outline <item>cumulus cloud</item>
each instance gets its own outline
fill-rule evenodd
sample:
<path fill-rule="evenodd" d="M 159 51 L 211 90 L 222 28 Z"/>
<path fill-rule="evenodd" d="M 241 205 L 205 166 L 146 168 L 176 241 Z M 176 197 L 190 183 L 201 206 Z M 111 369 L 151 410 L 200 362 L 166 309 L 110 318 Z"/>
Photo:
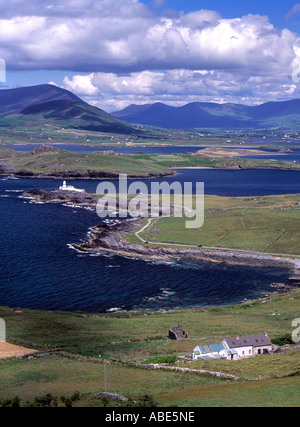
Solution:
<path fill-rule="evenodd" d="M 92 100 L 94 104 L 107 111 L 114 111 L 125 107 L 133 103 L 138 104 L 161 102 L 176 106 L 198 101 L 217 102 L 223 103 L 227 102 L 242 103 L 251 105 L 273 100 L 284 100 L 292 96 L 300 95 L 300 91 L 294 83 L 287 80 L 286 75 L 273 75 L 262 74 L 258 75 L 238 74 L 222 70 L 190 70 L 179 69 L 156 72 L 150 70 L 125 74 L 103 73 L 93 73 L 84 76 L 76 75 L 71 78 L 65 77 L 63 87 L 76 93 L 88 102 Z M 99 101 L 95 104 L 95 94 Z"/>
<path fill-rule="evenodd" d="M 202 10 L 172 17 L 154 12 L 137 0 L 82 0 L 46 1 L 43 5 L 37 0 L 29 3 L 22 0 L 12 0 L 8 6 L 1 0 L 0 10 L 4 10 L 0 20 L 0 56 L 5 58 L 10 69 L 43 69 L 74 70 L 88 72 L 126 72 L 161 69 L 216 69 L 243 68 L 254 69 L 263 66 L 277 70 L 288 65 L 294 58 L 293 44 L 299 44 L 296 35 L 288 30 L 279 31 L 269 22 L 267 17 L 252 15 L 234 19 L 223 19 L 216 11 Z"/>
<path fill-rule="evenodd" d="M 292 71 L 300 66 L 300 40 L 297 34 L 287 29 L 279 30 L 270 23 L 268 17 L 259 15 L 248 15 L 233 19 L 224 19 L 218 12 L 210 10 L 200 10 L 188 13 L 167 12 L 162 8 L 164 1 L 154 0 L 151 8 L 137 0 L 35 0 L 28 2 L 22 0 L 0 1 L 0 58 L 5 59 L 8 70 L 63 70 L 74 74 L 66 77 L 62 85 L 95 104 L 99 100 L 110 105 L 110 110 L 121 103 L 162 100 L 175 104 L 191 100 L 227 100 L 233 102 L 243 100 L 254 103 L 269 99 L 296 96 L 298 91 L 291 78 Z M 298 13 L 298 3 L 288 15 Z"/>

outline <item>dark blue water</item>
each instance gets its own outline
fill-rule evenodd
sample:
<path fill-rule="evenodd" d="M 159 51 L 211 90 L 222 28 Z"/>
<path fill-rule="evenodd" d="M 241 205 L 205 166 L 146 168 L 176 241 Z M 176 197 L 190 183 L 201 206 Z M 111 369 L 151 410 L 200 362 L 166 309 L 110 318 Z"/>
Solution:
<path fill-rule="evenodd" d="M 233 266 L 204 262 L 181 262 L 168 265 L 124 258 L 108 254 L 91 256 L 78 253 L 67 245 L 79 241 L 86 236 L 89 227 L 99 223 L 96 213 L 80 208 L 72 208 L 56 204 L 33 204 L 19 197 L 22 191 L 34 188 L 52 189 L 57 188 L 60 182 L 49 179 L 5 179 L 0 179 L 0 213 L 1 217 L 0 236 L 0 305 L 19 306 L 24 308 L 58 310 L 80 310 L 92 312 L 103 312 L 115 307 L 128 310 L 135 309 L 151 309 L 214 305 L 236 303 L 249 299 L 261 297 L 266 292 L 273 292 L 272 282 L 286 282 L 289 273 L 285 269 L 265 268 L 261 269 L 242 266 Z M 209 194 L 256 195 L 300 192 L 299 176 L 297 172 L 279 171 L 250 171 L 237 171 L 181 170 L 175 178 L 184 181 L 203 179 Z M 71 183 L 94 193 L 98 182 L 90 180 L 76 180 Z"/>

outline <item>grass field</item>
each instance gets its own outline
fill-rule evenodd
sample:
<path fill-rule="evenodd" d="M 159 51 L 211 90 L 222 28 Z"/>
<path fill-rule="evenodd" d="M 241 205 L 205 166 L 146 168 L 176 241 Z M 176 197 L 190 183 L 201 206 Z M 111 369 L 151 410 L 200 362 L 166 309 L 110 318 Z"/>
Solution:
<path fill-rule="evenodd" d="M 244 198 L 233 198 L 213 196 L 205 196 L 205 218 L 203 227 L 196 229 L 188 229 L 185 225 L 187 219 L 184 215 L 182 218 L 162 218 L 154 220 L 150 226 L 140 235 L 148 242 L 166 242 L 179 244 L 201 245 L 205 247 L 228 248 L 283 255 L 300 255 L 300 234 L 299 230 L 300 210 L 300 195 L 295 195 L 271 196 Z M 136 237 L 130 240 L 137 242 Z"/>
<path fill-rule="evenodd" d="M 300 385 L 298 376 L 286 378 L 263 380 L 251 382 L 234 382 L 203 375 L 175 373 L 161 370 L 153 371 L 110 365 L 107 368 L 107 387 L 109 391 L 122 394 L 133 399 L 137 399 L 146 392 L 151 393 L 160 406 L 199 407 L 253 406 L 272 407 L 282 407 L 299 406 L 299 397 Z M 63 395 L 70 396 L 77 390 L 83 396 L 77 406 L 85 407 L 102 406 L 102 402 L 94 397 L 95 393 L 103 390 L 103 366 L 98 362 L 74 360 L 61 357 L 54 357 L 46 360 L 12 361 L 3 368 L 4 362 L 0 362 L 1 381 L 0 398 L 14 398 L 17 392 L 23 402 L 31 401 L 37 396 L 43 396 L 45 392 L 59 396 Z"/>
<path fill-rule="evenodd" d="M 182 356 L 192 351 L 196 345 L 217 342 L 226 337 L 267 332 L 271 339 L 292 332 L 292 320 L 299 317 L 300 291 L 278 295 L 234 306 L 224 306 L 199 310 L 187 310 L 162 312 L 145 312 L 105 314 L 95 314 L 22 310 L 22 314 L 15 314 L 12 309 L 6 307 L 0 308 L 0 317 L 6 321 L 8 340 L 12 343 L 36 349 L 42 352 L 65 351 L 65 356 L 57 355 L 43 359 L 0 360 L 0 400 L 12 398 L 17 395 L 24 401 L 49 393 L 56 395 L 70 395 L 78 390 L 83 396 L 77 406 L 101 406 L 101 402 L 94 398 L 95 393 L 103 390 L 103 366 L 99 360 L 98 355 L 111 361 L 107 368 L 107 385 L 109 391 L 136 398 L 147 392 L 152 394 L 160 406 L 296 406 L 300 404 L 299 392 L 300 352 L 296 350 L 289 351 L 281 355 L 271 355 L 231 362 L 227 360 L 187 362 L 178 366 L 216 371 L 236 375 L 242 379 L 238 382 L 214 377 L 207 374 L 173 372 L 165 370 L 154 371 L 130 366 L 131 361 L 155 360 L 158 356 Z M 168 329 L 181 322 L 190 335 L 190 340 L 175 342 L 167 339 Z"/>

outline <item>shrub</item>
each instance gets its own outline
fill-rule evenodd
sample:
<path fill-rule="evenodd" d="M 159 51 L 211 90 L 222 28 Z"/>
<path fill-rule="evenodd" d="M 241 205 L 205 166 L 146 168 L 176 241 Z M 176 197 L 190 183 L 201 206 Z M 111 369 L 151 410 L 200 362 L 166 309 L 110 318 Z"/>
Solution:
<path fill-rule="evenodd" d="M 271 340 L 272 344 L 279 346 L 281 346 L 289 344 L 294 344 L 294 340 L 293 342 L 291 334 L 285 334 L 281 336 Z"/>
<path fill-rule="evenodd" d="M 154 397 L 147 393 L 144 395 L 137 401 L 136 406 L 139 407 L 157 407 L 158 405 L 156 401 L 155 402 Z"/>

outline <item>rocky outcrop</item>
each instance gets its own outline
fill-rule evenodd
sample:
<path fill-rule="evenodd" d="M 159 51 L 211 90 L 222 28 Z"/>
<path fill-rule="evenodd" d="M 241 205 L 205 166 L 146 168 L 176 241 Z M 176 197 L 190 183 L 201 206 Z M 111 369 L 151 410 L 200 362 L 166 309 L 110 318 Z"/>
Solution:
<path fill-rule="evenodd" d="M 125 396 L 118 394 L 114 393 L 103 392 L 95 394 L 95 397 L 101 399 L 106 399 L 114 401 L 124 402 L 128 402 L 128 398 L 125 397 Z"/>
<path fill-rule="evenodd" d="M 95 206 L 98 200 L 96 196 L 92 196 L 86 192 L 81 192 L 57 190 L 49 191 L 37 189 L 33 189 L 22 194 L 22 197 L 31 198 L 37 202 L 44 203 L 48 203 L 59 202 L 63 203 L 80 205 L 91 206 Z"/>

